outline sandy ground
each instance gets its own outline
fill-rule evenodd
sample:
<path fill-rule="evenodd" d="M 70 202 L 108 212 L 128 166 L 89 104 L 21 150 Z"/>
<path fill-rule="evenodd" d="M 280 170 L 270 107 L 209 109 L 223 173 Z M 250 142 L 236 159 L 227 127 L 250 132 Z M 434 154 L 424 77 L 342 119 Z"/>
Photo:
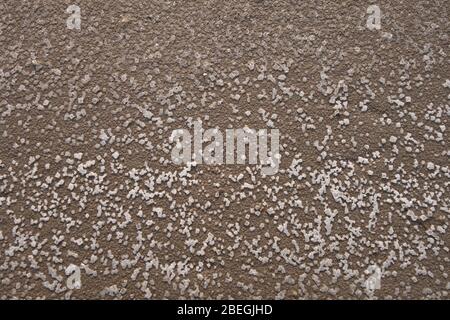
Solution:
<path fill-rule="evenodd" d="M 449 1 L 254 1 L 6 1 L 0 1 L 0 298 L 155 299 L 165 298 L 306 299 L 449 299 L 449 168 L 448 121 L 450 113 Z M 171 161 L 171 134 L 174 129 L 192 130 L 192 122 L 200 119 L 204 128 L 229 128 L 279 129 L 281 162 L 277 174 L 264 177 L 259 164 L 177 165 Z M 81 10 L 81 30 L 67 28 L 67 7 L 75 3 Z M 367 28 L 369 4 L 378 5 L 381 11 L 380 30 Z"/>

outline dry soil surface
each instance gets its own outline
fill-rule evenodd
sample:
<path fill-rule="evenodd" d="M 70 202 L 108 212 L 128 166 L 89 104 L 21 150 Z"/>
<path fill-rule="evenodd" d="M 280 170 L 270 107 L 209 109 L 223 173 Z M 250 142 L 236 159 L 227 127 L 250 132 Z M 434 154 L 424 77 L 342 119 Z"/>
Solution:
<path fill-rule="evenodd" d="M 1 0 L 0 9 L 0 298 L 156 299 L 167 298 L 366 299 L 370 298 L 417 299 L 448 299 L 449 283 L 449 124 L 450 106 L 449 29 L 449 0 L 371 1 L 137 1 L 35 1 Z M 232 128 L 278 129 L 280 133 L 280 168 L 274 175 L 262 175 L 260 164 L 173 164 L 171 134 L 174 129 L 192 130 L 195 120 L 201 120 L 204 129 L 217 128 L 220 133 Z M 67 28 L 67 8 L 74 3 L 80 8 L 81 30 Z M 381 9 L 380 29 L 367 28 L 368 8 L 372 3 Z"/>

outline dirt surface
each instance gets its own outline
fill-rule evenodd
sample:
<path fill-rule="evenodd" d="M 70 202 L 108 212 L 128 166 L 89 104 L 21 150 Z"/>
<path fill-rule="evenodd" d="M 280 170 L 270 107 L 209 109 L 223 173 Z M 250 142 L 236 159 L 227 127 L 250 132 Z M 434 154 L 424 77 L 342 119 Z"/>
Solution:
<path fill-rule="evenodd" d="M 200 1 L 0 1 L 0 298 L 155 299 L 167 298 L 266 299 L 449 299 L 449 156 L 448 121 L 450 113 L 449 22 L 450 1 Z M 203 164 L 175 165 L 171 159 L 171 132 L 179 128 L 192 131 L 192 122 L 201 119 L 204 128 L 228 129 L 232 128 L 279 129 L 281 162 L 277 174 L 262 176 L 259 164 Z M 73 3 L 80 8 L 81 28 L 68 29 L 66 9 Z M 368 8 L 372 3 L 381 9 L 380 30 L 368 28 Z"/>

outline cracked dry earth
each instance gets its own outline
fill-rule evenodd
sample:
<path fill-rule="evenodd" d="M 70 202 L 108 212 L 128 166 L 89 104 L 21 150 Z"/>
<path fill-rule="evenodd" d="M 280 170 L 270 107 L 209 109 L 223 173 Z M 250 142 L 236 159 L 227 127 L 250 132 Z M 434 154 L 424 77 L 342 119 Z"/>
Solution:
<path fill-rule="evenodd" d="M 368 299 L 449 299 L 449 168 L 448 121 L 450 112 L 449 39 L 449 1 L 246 1 L 30 1 L 8 0 L 0 2 L 0 298 L 155 299 L 165 298 Z M 205 128 L 232 128 L 279 129 L 281 163 L 276 175 L 262 176 L 259 165 L 175 165 L 171 160 L 172 143 L 168 139 L 175 128 L 191 129 L 196 119 L 201 119 Z M 66 28 L 67 7 L 73 3 L 81 7 L 81 30 Z M 378 4 L 381 10 L 381 30 L 369 30 L 366 25 L 369 4 Z M 379 288 L 371 289 L 366 285 L 375 267 L 381 270 Z M 70 287 L 70 264 L 79 269 L 81 287 Z"/>

